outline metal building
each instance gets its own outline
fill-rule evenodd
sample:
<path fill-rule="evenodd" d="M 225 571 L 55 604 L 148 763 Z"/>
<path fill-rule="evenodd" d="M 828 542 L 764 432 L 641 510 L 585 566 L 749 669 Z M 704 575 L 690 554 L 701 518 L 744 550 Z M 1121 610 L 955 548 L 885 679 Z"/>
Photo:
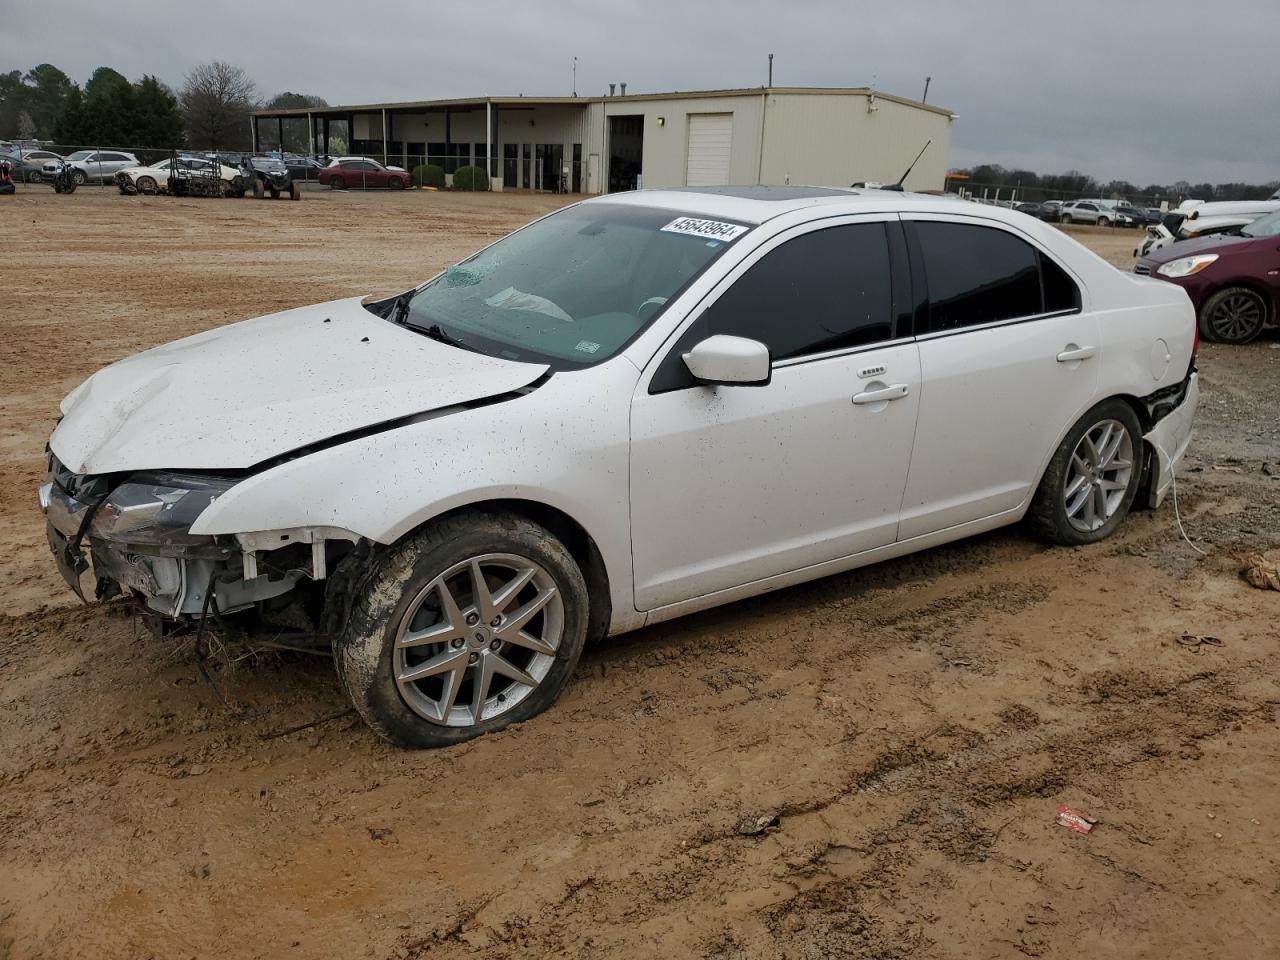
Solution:
<path fill-rule="evenodd" d="M 865 88 L 764 88 L 627 95 L 596 97 L 486 97 L 258 111 L 253 118 L 254 150 L 282 147 L 324 157 L 332 146 L 410 169 L 422 163 L 440 164 L 447 176 L 463 164 L 487 167 L 494 188 L 600 193 L 644 187 L 659 188 L 729 184 L 800 184 L 846 186 L 857 181 L 895 182 L 927 141 L 933 141 L 905 182 L 910 190 L 942 189 L 948 158 L 952 111 Z"/>

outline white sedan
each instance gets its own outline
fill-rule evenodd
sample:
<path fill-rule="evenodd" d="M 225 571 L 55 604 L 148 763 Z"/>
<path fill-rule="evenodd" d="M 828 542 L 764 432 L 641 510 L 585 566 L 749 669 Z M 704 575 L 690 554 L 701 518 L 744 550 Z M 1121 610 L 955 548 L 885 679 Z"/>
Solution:
<path fill-rule="evenodd" d="M 128 593 L 158 615 L 189 621 L 241 611 L 247 620 L 299 598 L 319 610 L 349 697 L 375 731 L 400 746 L 447 745 L 530 718 L 557 699 L 588 641 L 1022 521 L 1049 542 L 1080 547 L 1108 537 L 1133 507 L 1158 507 L 1188 444 L 1197 398 L 1194 310 L 1178 286 L 1120 272 L 1053 227 L 1001 208 L 893 192 L 784 187 L 629 193 L 577 203 L 531 224 L 403 295 L 380 301 L 342 300 L 251 319 L 145 352 L 99 371 L 68 396 L 50 443 L 50 479 L 40 492 L 58 565 L 78 592 L 89 552 L 98 598 Z"/>
<path fill-rule="evenodd" d="M 153 165 L 129 167 L 118 172 L 115 177 L 116 183 L 123 194 L 153 194 L 167 191 L 173 160 L 167 159 Z M 177 157 L 178 175 L 182 177 L 212 177 L 215 166 L 214 162 L 206 159 L 193 157 Z M 216 170 L 225 196 L 243 195 L 243 182 L 239 169 L 218 163 Z"/>

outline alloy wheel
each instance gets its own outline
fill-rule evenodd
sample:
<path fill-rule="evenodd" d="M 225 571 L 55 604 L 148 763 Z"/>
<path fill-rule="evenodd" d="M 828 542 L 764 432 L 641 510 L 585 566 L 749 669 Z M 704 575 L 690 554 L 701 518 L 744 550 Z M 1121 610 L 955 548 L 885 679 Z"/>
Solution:
<path fill-rule="evenodd" d="M 486 554 L 458 562 L 423 586 L 406 609 L 396 632 L 392 670 L 402 699 L 414 712 L 431 723 L 449 726 L 469 726 L 501 716 L 525 699 L 545 679 L 554 662 L 564 633 L 564 608 L 561 593 L 551 575 L 538 563 L 515 554 Z"/>
<path fill-rule="evenodd" d="M 1089 428 L 1080 439 L 1070 459 L 1063 491 L 1063 498 L 1067 519 L 1074 528 L 1083 532 L 1093 532 L 1105 525 L 1121 507 L 1133 473 L 1134 461 L 1134 445 L 1128 429 L 1118 420 L 1106 419 Z"/>
<path fill-rule="evenodd" d="M 1216 338 L 1230 342 L 1242 342 L 1253 338 L 1262 327 L 1266 314 L 1264 302 L 1255 294 L 1246 290 L 1238 290 L 1221 300 L 1210 313 L 1209 324 Z"/>

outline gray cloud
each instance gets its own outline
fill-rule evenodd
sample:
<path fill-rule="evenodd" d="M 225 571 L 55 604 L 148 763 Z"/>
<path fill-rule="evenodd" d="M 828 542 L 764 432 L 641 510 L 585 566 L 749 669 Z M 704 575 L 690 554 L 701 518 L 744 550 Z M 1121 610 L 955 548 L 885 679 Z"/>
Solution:
<path fill-rule="evenodd" d="M 27 68 L 41 61 L 53 62 L 83 82 L 97 65 L 111 65 L 132 78 L 149 71 L 176 86 L 193 63 L 221 58 L 249 69 L 266 95 L 287 89 L 318 94 L 339 103 L 495 94 L 568 94 L 571 57 L 579 56 L 578 91 L 601 94 L 609 81 L 628 81 L 632 92 L 761 85 L 768 52 L 774 52 L 776 85 L 874 85 L 889 92 L 918 98 L 927 74 L 933 77 L 929 99 L 961 114 L 953 129 L 951 164 L 994 162 L 1054 173 L 1077 167 L 1098 177 L 1150 182 L 1280 179 L 1280 125 L 1273 120 L 1280 65 L 1275 49 L 1280 7 L 1274 0 L 1232 0 L 1209 6 L 1190 0 L 1076 0 L 1072 4 L 986 0 L 982 4 L 904 0 L 876 4 L 827 0 L 787 4 L 749 0 L 657 0 L 625 6 L 579 0 L 469 3 L 326 0 L 274 4 L 226 2 L 171 5 L 137 0 L 13 3 L 0 32 L 0 69 Z"/>

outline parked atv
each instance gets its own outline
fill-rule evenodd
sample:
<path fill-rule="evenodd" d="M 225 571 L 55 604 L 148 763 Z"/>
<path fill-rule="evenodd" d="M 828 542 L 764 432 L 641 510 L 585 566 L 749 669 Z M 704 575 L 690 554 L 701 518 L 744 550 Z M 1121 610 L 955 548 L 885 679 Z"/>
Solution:
<path fill-rule="evenodd" d="M 7 195 L 16 193 L 16 189 L 12 180 L 12 168 L 11 163 L 7 160 L 0 160 L 0 195 Z"/>
<path fill-rule="evenodd" d="M 280 159 L 264 155 L 254 155 L 247 158 L 246 166 L 253 179 L 253 195 L 260 200 L 268 193 L 274 200 L 286 195 L 293 200 L 301 200 L 300 186 L 293 180 L 285 163 Z"/>

